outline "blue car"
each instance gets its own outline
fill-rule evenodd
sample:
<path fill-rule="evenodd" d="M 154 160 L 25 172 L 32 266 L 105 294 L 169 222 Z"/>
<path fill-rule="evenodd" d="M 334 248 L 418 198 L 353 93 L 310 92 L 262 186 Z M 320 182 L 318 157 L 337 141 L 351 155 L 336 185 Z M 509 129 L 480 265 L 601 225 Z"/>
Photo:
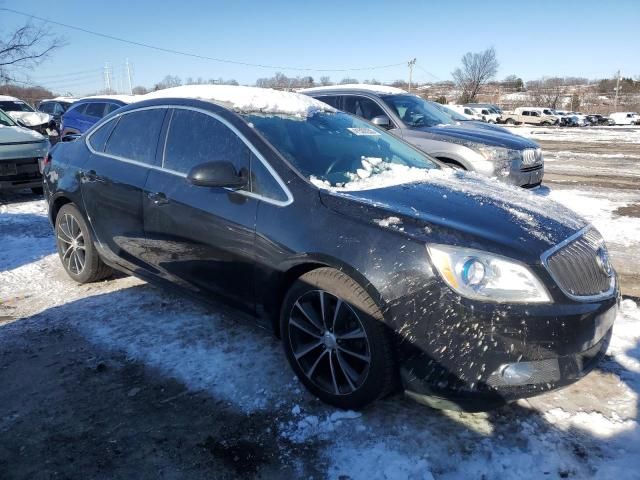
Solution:
<path fill-rule="evenodd" d="M 60 128 L 61 137 L 71 134 L 82 134 L 102 118 L 114 111 L 132 102 L 132 98 L 123 95 L 121 96 L 89 97 L 78 101 L 72 104 L 62 116 Z"/>

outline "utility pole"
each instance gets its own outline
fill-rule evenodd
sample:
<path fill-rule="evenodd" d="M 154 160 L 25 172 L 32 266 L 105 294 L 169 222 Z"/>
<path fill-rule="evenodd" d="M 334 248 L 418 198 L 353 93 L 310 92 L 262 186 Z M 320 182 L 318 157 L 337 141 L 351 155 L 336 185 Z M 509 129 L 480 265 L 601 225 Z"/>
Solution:
<path fill-rule="evenodd" d="M 614 112 L 618 111 L 617 110 L 618 98 L 619 91 L 620 77 L 620 70 L 618 70 L 616 76 L 616 86 L 615 90 L 614 107 Z"/>
<path fill-rule="evenodd" d="M 127 58 L 125 63 L 126 65 L 126 70 L 128 79 L 129 93 L 129 94 L 133 94 L 132 89 L 132 79 L 130 66 L 128 58 Z"/>
<path fill-rule="evenodd" d="M 414 58 L 408 62 L 409 72 L 409 78 L 408 87 L 408 91 L 411 92 L 412 79 L 412 75 L 413 69 L 416 63 L 416 58 Z"/>
<path fill-rule="evenodd" d="M 106 93 L 110 93 L 111 89 L 110 68 L 108 62 L 105 62 L 104 73 L 104 81 L 105 91 Z"/>

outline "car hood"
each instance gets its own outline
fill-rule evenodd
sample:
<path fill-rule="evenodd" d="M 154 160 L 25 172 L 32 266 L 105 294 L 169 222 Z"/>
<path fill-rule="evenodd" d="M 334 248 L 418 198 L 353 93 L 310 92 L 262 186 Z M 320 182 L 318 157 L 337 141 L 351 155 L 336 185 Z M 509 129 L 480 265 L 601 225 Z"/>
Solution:
<path fill-rule="evenodd" d="M 484 129 L 492 131 L 499 132 L 503 134 L 515 135 L 508 130 L 498 125 L 481 121 L 473 120 L 467 120 L 460 122 L 461 126 L 470 128 L 471 127 L 480 129 Z"/>
<path fill-rule="evenodd" d="M 45 141 L 45 138 L 38 132 L 25 128 L 17 126 L 0 126 L 0 145 L 12 143 L 36 143 Z"/>
<path fill-rule="evenodd" d="M 410 135 L 414 136 L 458 143 L 475 143 L 512 149 L 520 150 L 528 148 L 539 148 L 536 143 L 528 139 L 509 133 L 501 132 L 495 129 L 479 128 L 475 126 L 457 125 L 440 125 L 433 127 L 419 127 L 410 129 Z"/>
<path fill-rule="evenodd" d="M 320 191 L 321 199 L 328 208 L 358 220 L 371 222 L 382 228 L 392 228 L 404 234 L 429 242 L 450 244 L 482 249 L 510 256 L 530 264 L 538 264 L 541 254 L 569 237 L 589 224 L 575 213 L 539 194 L 486 179 L 476 174 L 435 170 L 431 181 L 398 185 L 368 190 L 352 191 L 334 189 Z"/>
<path fill-rule="evenodd" d="M 15 120 L 20 120 L 28 126 L 38 126 L 50 122 L 52 118 L 49 114 L 41 112 L 5 112 L 9 115 Z"/>

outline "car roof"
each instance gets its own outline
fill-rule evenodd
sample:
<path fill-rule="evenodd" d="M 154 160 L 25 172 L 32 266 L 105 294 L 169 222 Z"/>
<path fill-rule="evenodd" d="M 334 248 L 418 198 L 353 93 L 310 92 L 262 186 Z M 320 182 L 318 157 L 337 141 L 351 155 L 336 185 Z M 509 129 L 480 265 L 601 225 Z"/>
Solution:
<path fill-rule="evenodd" d="M 390 86 L 365 84 L 347 84 L 343 85 L 337 85 L 316 87 L 298 90 L 299 93 L 307 94 L 322 93 L 343 93 L 348 92 L 371 93 L 381 95 L 408 94 L 408 92 L 402 89 Z"/>
<path fill-rule="evenodd" d="M 19 101 L 24 102 L 24 101 L 16 97 L 4 95 L 0 95 L 0 101 Z"/>

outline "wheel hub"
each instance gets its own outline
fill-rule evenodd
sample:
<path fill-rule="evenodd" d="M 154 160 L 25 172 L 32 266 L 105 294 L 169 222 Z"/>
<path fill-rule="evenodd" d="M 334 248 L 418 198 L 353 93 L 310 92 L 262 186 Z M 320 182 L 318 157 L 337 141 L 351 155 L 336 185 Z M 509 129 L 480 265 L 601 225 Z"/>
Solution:
<path fill-rule="evenodd" d="M 324 347 L 327 349 L 332 350 L 336 348 L 337 344 L 337 340 L 334 334 L 328 331 L 324 333 L 323 338 Z"/>

